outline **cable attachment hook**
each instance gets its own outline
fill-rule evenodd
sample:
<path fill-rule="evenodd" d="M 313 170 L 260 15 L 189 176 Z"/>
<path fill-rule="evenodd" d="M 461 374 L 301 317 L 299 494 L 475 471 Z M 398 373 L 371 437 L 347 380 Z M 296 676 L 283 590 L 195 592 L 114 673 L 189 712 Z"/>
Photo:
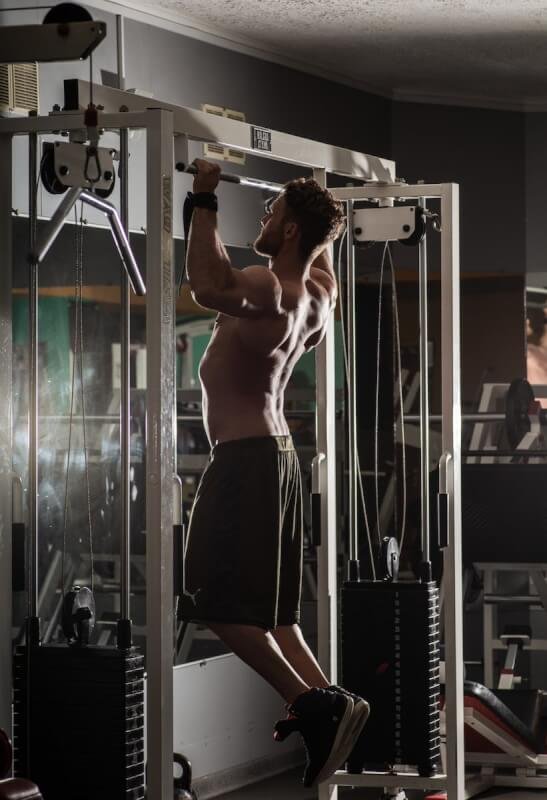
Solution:
<path fill-rule="evenodd" d="M 427 219 L 432 222 L 432 226 L 434 230 L 438 233 L 442 233 L 442 222 L 440 214 L 436 213 L 424 208 L 423 211 L 423 216 Z"/>
<path fill-rule="evenodd" d="M 84 168 L 84 177 L 90 184 L 94 184 L 100 181 L 102 176 L 102 170 L 99 155 L 98 145 L 99 141 L 98 120 L 98 108 L 91 102 L 85 111 L 84 118 L 89 145 L 86 146 L 86 156 Z M 94 168 L 91 166 L 94 162 Z"/>

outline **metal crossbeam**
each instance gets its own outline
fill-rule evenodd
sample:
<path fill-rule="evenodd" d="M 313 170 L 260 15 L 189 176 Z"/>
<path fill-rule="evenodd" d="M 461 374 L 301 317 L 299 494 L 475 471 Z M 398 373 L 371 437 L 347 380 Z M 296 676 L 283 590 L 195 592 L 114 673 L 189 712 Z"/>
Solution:
<path fill-rule="evenodd" d="M 96 104 L 102 106 L 107 113 L 116 113 L 122 110 L 131 111 L 144 111 L 150 108 L 159 108 L 173 112 L 175 134 L 187 135 L 189 139 L 221 145 L 266 158 L 296 164 L 313 169 L 323 169 L 327 172 L 365 180 L 392 182 L 395 178 L 395 165 L 393 161 L 373 156 L 234 120 L 179 106 L 101 85 L 93 85 L 93 99 Z M 89 101 L 89 84 L 81 80 L 65 81 L 65 108 L 84 109 Z M 256 131 L 266 131 L 270 139 L 257 137 Z M 268 141 L 271 149 L 263 149 Z M 262 146 L 257 146 L 259 140 Z"/>

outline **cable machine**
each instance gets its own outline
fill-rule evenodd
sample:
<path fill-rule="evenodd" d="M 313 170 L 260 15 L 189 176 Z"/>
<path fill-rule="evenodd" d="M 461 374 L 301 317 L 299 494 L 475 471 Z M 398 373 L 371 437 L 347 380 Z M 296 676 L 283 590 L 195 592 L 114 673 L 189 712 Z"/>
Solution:
<path fill-rule="evenodd" d="M 450 729 L 446 749 L 446 775 L 441 767 L 439 659 L 439 592 L 431 578 L 429 515 L 429 401 L 428 397 L 427 254 L 426 223 L 430 218 L 441 237 L 442 342 L 443 386 L 442 392 L 443 454 L 441 461 L 440 490 L 437 500 L 446 575 L 451 582 L 450 599 L 445 607 L 447 683 L 451 687 L 446 702 L 454 704 L 449 712 L 459 725 L 463 714 L 462 626 L 461 579 L 459 572 L 461 531 L 459 486 L 460 452 L 459 389 L 460 378 L 459 333 L 458 189 L 455 185 L 391 185 L 331 190 L 336 197 L 347 202 L 348 216 L 346 275 L 347 296 L 345 349 L 348 401 L 348 455 L 349 557 L 347 579 L 342 588 L 341 628 L 343 684 L 369 699 L 378 716 L 372 715 L 348 764 L 348 772 L 338 772 L 320 791 L 321 800 L 334 797 L 337 785 L 382 786 L 385 796 L 404 800 L 404 789 L 447 789 L 449 798 L 459 798 L 465 781 L 463 740 Z M 419 366 L 420 380 L 421 572 L 419 582 L 398 581 L 399 541 L 382 537 L 377 481 L 378 469 L 378 395 L 380 376 L 380 326 L 384 264 L 389 260 L 394 307 L 397 370 L 396 383 L 401 427 L 404 431 L 404 415 L 395 269 L 388 243 L 395 241 L 419 247 L 419 315 L 420 327 Z M 355 247 L 367 241 L 385 244 L 379 282 L 375 430 L 375 510 L 369 514 L 365 505 L 357 446 L 355 287 Z M 360 491 L 373 581 L 360 579 L 358 528 L 358 504 Z M 428 199 L 441 199 L 440 219 L 427 209 Z M 377 542 L 373 542 L 371 516 L 376 516 Z M 405 513 L 403 509 L 399 540 L 404 541 Z M 371 205 L 355 208 L 354 201 L 368 201 Z M 403 474 L 403 506 L 406 501 L 406 478 Z"/>
<path fill-rule="evenodd" d="M 461 607 L 459 523 L 459 392 L 458 191 L 453 184 L 415 187 L 396 183 L 393 162 L 160 102 L 154 100 L 154 109 L 148 109 L 149 99 L 94 84 L 94 101 L 102 106 L 100 127 L 125 133 L 133 127 L 147 130 L 147 263 L 160 265 L 147 276 L 146 297 L 147 321 L 147 424 L 146 529 L 156 534 L 149 538 L 147 551 L 148 697 L 148 795 L 153 798 L 170 797 L 173 790 L 173 525 L 179 521 L 176 506 L 174 444 L 174 282 L 172 224 L 172 186 L 175 164 L 185 165 L 184 140 L 218 143 L 255 155 L 302 166 L 326 187 L 329 172 L 367 182 L 364 187 L 331 190 L 341 200 L 437 197 L 441 199 L 442 235 L 443 357 L 443 458 L 441 484 L 447 511 L 445 573 L 448 578 L 445 607 L 446 625 L 451 640 L 447 661 L 448 690 L 446 707 L 448 748 L 447 773 L 433 776 L 376 774 L 352 775 L 338 772 L 329 785 L 321 787 L 322 800 L 335 797 L 337 784 L 448 788 L 448 800 L 464 800 L 461 682 Z M 319 659 L 332 680 L 336 679 L 337 649 L 337 614 L 335 460 L 334 321 L 316 354 L 317 398 L 317 456 L 313 464 L 314 525 L 318 533 Z M 76 131 L 85 127 L 84 115 L 72 112 L 32 118 L 0 120 L 0 178 L 4 187 L 11 188 L 12 136 L 29 135 L 31 176 L 37 172 L 36 148 L 31 145 L 39 134 L 57 130 Z M 10 297 L 11 251 L 10 191 L 5 191 L 0 198 L 0 231 L 7 267 L 1 271 L 3 296 Z M 67 82 L 65 108 L 76 110 L 86 106 L 90 86 L 82 80 Z M 11 368 L 11 351 L 0 351 L 1 367 Z M 30 250 L 38 256 L 43 250 L 34 241 Z M 419 228 L 419 212 L 414 212 L 414 227 Z M 355 463 L 351 483 L 356 493 Z M 37 213 L 31 195 L 31 217 Z M 356 508 L 355 493 L 350 502 Z"/>

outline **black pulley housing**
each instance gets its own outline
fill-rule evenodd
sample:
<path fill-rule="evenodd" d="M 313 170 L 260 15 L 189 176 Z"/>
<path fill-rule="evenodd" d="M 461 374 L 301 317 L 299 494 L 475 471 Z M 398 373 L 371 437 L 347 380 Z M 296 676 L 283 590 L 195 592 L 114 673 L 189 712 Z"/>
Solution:
<path fill-rule="evenodd" d="M 398 239 L 399 243 L 408 246 L 414 246 L 420 243 L 423 239 L 426 233 L 426 219 L 423 208 L 417 205 L 415 208 L 415 227 L 413 233 L 408 238 Z"/>
<path fill-rule="evenodd" d="M 68 176 L 70 169 L 61 161 L 60 165 L 56 161 L 57 156 L 56 148 L 76 148 L 78 156 L 75 170 L 82 187 L 91 190 L 99 197 L 106 199 L 111 195 L 115 188 L 116 174 L 114 170 L 110 169 L 112 157 L 103 176 L 100 162 L 108 157 L 108 149 L 79 143 L 69 144 L 62 144 L 58 142 L 45 142 L 43 146 L 42 157 L 40 165 L 40 176 L 45 189 L 52 194 L 63 194 L 69 188 L 75 185 L 74 181 L 62 175 Z M 88 171 L 92 172 L 93 176 L 98 175 L 100 183 L 95 183 L 85 178 Z M 74 151 L 71 157 L 74 158 Z"/>
<path fill-rule="evenodd" d="M 56 175 L 54 155 L 54 142 L 45 142 L 43 145 L 43 152 L 40 167 L 40 176 L 44 187 L 50 194 L 61 194 L 65 192 L 68 187 L 62 183 Z"/>

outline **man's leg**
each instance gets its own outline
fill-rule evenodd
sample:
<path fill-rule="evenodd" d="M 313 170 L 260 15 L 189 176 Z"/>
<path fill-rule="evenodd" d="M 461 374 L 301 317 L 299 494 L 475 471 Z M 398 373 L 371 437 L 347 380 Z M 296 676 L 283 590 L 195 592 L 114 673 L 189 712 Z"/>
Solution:
<path fill-rule="evenodd" d="M 305 640 L 299 624 L 278 626 L 272 631 L 272 635 L 286 660 L 300 677 L 310 686 L 320 688 L 327 688 L 330 684 Z"/>
<path fill-rule="evenodd" d="M 280 647 L 270 632 L 256 626 L 227 623 L 207 622 L 208 627 L 240 658 L 264 678 L 284 699 L 288 704 L 292 704 L 298 696 L 309 690 L 310 686 L 306 683 L 284 655 Z"/>

